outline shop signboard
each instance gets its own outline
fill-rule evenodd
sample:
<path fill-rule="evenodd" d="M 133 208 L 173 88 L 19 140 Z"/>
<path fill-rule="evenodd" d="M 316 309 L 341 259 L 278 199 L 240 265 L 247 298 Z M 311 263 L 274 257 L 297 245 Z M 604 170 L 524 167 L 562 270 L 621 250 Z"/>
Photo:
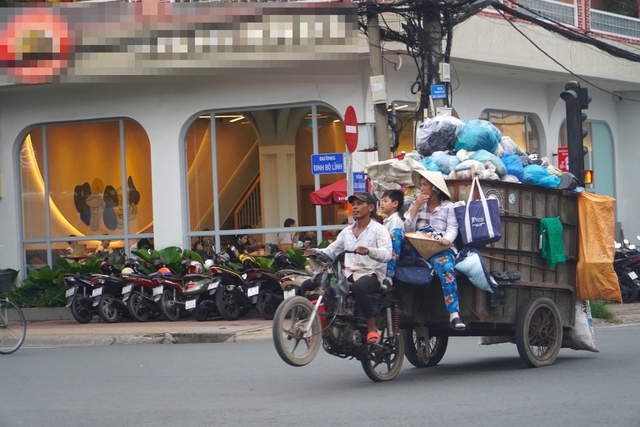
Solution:
<path fill-rule="evenodd" d="M 569 172 L 569 153 L 568 146 L 561 146 L 563 147 L 558 147 L 557 151 L 558 163 L 558 168 L 563 172 Z"/>

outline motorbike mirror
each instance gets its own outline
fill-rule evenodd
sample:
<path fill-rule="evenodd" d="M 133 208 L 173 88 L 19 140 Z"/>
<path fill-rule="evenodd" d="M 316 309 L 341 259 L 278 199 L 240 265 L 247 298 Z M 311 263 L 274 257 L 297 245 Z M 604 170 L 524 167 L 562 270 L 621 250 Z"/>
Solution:
<path fill-rule="evenodd" d="M 630 248 L 628 249 L 634 250 L 636 249 L 636 245 L 632 244 L 628 246 Z"/>
<path fill-rule="evenodd" d="M 629 243 L 630 243 L 628 239 L 624 239 L 623 242 L 625 245 L 629 245 Z"/>
<path fill-rule="evenodd" d="M 640 235 L 638 235 L 636 236 L 637 240 L 639 240 L 640 242 Z"/>
<path fill-rule="evenodd" d="M 618 242 L 615 242 L 615 249 L 619 249 L 622 245 Z"/>

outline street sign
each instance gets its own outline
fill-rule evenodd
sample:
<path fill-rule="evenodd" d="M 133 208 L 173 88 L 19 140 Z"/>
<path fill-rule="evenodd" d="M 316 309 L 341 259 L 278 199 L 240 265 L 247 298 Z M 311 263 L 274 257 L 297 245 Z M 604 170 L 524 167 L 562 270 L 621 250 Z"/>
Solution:
<path fill-rule="evenodd" d="M 354 193 L 361 192 L 366 192 L 366 177 L 364 172 L 354 172 L 353 175 L 353 191 Z"/>
<path fill-rule="evenodd" d="M 560 146 L 562 147 L 558 147 L 557 151 L 558 163 L 558 167 L 561 171 L 565 172 L 569 172 L 569 147 L 567 146 Z"/>
<path fill-rule="evenodd" d="M 430 87 L 432 100 L 433 99 L 446 99 L 447 97 L 446 86 L 444 85 L 431 85 Z"/>
<path fill-rule="evenodd" d="M 345 112 L 344 121 L 344 125 L 345 141 L 347 149 L 352 153 L 357 150 L 358 136 L 358 126 L 356 114 L 354 108 L 350 105 Z"/>
<path fill-rule="evenodd" d="M 316 175 L 321 174 L 326 174 L 345 173 L 344 162 L 344 153 L 326 153 L 324 154 L 317 154 L 311 155 L 311 164 L 312 174 Z"/>

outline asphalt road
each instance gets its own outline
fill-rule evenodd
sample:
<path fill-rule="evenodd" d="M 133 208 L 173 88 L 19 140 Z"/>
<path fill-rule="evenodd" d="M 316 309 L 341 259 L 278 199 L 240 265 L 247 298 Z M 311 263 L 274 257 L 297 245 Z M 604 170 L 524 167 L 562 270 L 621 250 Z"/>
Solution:
<path fill-rule="evenodd" d="M 293 368 L 280 361 L 271 342 L 247 342 L 243 343 L 40 348 L 22 348 L 15 354 L 0 357 L 0 427 L 101 426 L 382 426 L 582 426 L 640 426 L 638 347 L 640 340 L 640 325 L 596 328 L 600 354 L 563 349 L 553 366 L 536 369 L 525 368 L 512 344 L 477 347 L 477 338 L 457 338 L 450 341 L 447 353 L 438 367 L 415 369 L 406 360 L 403 370 L 394 381 L 374 384 L 365 375 L 358 361 L 340 360 L 323 352 L 307 367 Z"/>

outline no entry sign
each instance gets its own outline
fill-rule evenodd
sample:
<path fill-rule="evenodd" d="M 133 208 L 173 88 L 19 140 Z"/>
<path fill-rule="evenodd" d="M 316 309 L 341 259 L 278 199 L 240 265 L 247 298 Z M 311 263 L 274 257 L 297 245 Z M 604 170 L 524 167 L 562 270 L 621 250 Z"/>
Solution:
<path fill-rule="evenodd" d="M 345 112 L 344 123 L 345 141 L 347 149 L 352 153 L 357 150 L 358 136 L 358 126 L 356 114 L 354 108 L 350 105 Z"/>

